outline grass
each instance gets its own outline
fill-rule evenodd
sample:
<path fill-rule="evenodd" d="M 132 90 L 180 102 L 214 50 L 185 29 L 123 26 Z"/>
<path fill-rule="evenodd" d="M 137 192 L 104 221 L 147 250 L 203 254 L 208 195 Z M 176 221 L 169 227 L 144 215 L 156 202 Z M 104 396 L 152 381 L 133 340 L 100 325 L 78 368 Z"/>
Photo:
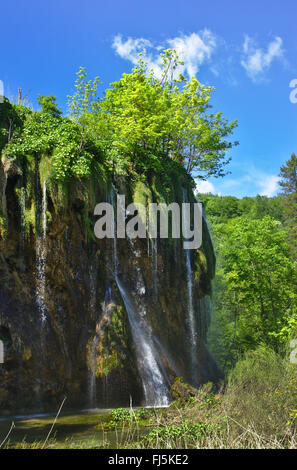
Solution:
<path fill-rule="evenodd" d="M 148 436 L 131 445 L 137 448 L 258 448 L 297 448 L 297 366 L 289 362 L 287 358 L 282 358 L 270 349 L 260 347 L 255 351 L 251 352 L 238 362 L 230 376 L 224 393 L 214 395 L 207 386 L 198 391 L 195 396 L 183 401 L 173 402 L 169 408 L 160 411 L 154 429 Z"/>
<path fill-rule="evenodd" d="M 212 391 L 211 384 L 207 384 L 196 391 L 195 395 L 172 402 L 168 408 L 156 409 L 117 409 L 98 415 L 85 414 L 58 417 L 53 433 L 46 444 L 46 448 L 107 448 L 120 449 L 129 448 L 142 449 L 146 448 L 163 449 L 190 448 L 203 449 L 297 449 L 297 366 L 269 349 L 261 347 L 249 353 L 237 363 L 220 393 Z M 50 417 L 17 423 L 4 447 L 9 448 L 41 448 L 53 421 Z M 26 431 L 31 433 L 31 438 L 25 437 Z"/>

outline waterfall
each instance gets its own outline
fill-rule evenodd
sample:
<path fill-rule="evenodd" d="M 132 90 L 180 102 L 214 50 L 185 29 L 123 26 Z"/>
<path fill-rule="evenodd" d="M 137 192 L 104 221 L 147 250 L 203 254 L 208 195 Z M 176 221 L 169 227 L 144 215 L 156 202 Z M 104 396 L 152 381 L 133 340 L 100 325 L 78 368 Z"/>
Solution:
<path fill-rule="evenodd" d="M 191 370 L 191 376 L 193 385 L 198 386 L 198 379 L 197 375 L 198 369 L 197 341 L 197 327 L 195 319 L 195 315 L 193 301 L 193 275 L 191 261 L 191 252 L 190 248 L 185 250 L 186 262 L 186 268 L 187 274 L 186 278 L 187 282 L 187 311 L 188 315 L 189 337 L 190 352 Z M 183 203 L 187 202 L 187 194 L 185 189 L 183 187 Z M 185 222 L 185 211 L 183 211 L 183 222 L 185 226 Z"/>
<path fill-rule="evenodd" d="M 116 215 L 115 217 L 113 251 L 114 276 L 127 313 L 133 340 L 136 350 L 138 367 L 143 387 L 145 402 L 146 406 L 168 406 L 169 400 L 168 386 L 166 385 L 165 372 L 157 358 L 158 354 L 154 345 L 152 335 L 144 318 L 146 314 L 145 308 L 138 303 L 136 308 L 131 296 L 119 278 L 118 272 L 119 262 L 117 252 L 117 238 Z M 138 279 L 136 287 L 138 298 L 145 294 L 146 289 L 141 277 L 140 268 L 135 264 Z M 129 239 L 130 244 L 135 260 L 139 257 L 140 253 L 135 248 L 133 240 Z M 116 191 L 113 187 L 111 198 L 114 209 L 115 209 L 115 199 Z"/>
<path fill-rule="evenodd" d="M 47 219 L 46 213 L 47 207 L 47 193 L 46 180 L 43 184 L 42 196 L 40 193 L 40 185 L 39 178 L 37 175 L 36 213 L 37 222 L 36 227 L 36 301 L 40 316 L 42 326 L 44 326 L 47 317 L 46 312 L 46 303 L 45 299 L 46 285 L 46 241 Z M 41 205 L 40 202 L 40 197 L 41 199 Z"/>
<path fill-rule="evenodd" d="M 140 317 L 139 313 L 135 307 L 131 298 L 117 276 L 116 279 L 117 285 L 121 294 L 129 319 L 131 331 L 137 354 L 138 365 L 143 387 L 146 406 L 167 406 L 169 403 L 169 398 L 168 389 L 162 374 L 161 367 L 156 360 L 157 354 L 152 339 L 151 334 L 143 323 L 143 319 Z"/>

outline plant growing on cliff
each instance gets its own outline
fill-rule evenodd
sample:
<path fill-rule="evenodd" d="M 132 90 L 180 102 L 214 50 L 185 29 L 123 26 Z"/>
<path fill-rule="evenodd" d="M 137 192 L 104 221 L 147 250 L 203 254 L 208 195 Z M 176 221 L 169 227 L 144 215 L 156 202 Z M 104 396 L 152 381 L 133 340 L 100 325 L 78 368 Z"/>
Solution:
<path fill-rule="evenodd" d="M 41 112 L 44 113 L 51 115 L 55 117 L 60 117 L 62 114 L 61 110 L 57 107 L 56 101 L 56 97 L 53 95 L 46 96 L 42 95 L 38 95 L 37 97 L 37 101 L 38 103 L 41 107 Z"/>
<path fill-rule="evenodd" d="M 64 181 L 73 177 L 85 177 L 90 175 L 92 164 L 98 156 L 97 150 L 93 142 L 89 139 L 83 140 L 79 125 L 70 119 L 62 118 L 55 102 L 55 97 L 51 96 L 47 97 L 39 96 L 38 101 L 42 108 L 40 112 L 33 112 L 29 114 L 23 124 L 22 129 L 15 133 L 14 137 L 5 148 L 5 154 L 11 158 L 16 159 L 22 168 L 26 166 L 27 158 L 31 156 L 36 156 L 40 160 L 41 156 L 48 155 L 51 159 L 51 172 L 54 179 L 60 181 Z"/>
<path fill-rule="evenodd" d="M 76 83 L 76 93 L 69 100 L 70 113 L 93 138 L 97 139 L 108 153 L 116 152 L 118 160 L 125 159 L 129 167 L 138 171 L 164 171 L 168 160 L 177 162 L 195 177 L 224 176 L 224 169 L 229 160 L 225 158 L 227 150 L 238 143 L 226 140 L 237 125 L 236 121 L 229 122 L 219 113 L 209 113 L 210 108 L 209 101 L 213 88 L 202 85 L 196 78 L 187 79 L 178 72 L 179 61 L 176 51 L 168 49 L 161 54 L 161 78 L 157 77 L 140 55 L 138 63 L 129 74 L 125 73 L 119 81 L 113 83 L 102 98 L 96 98 L 98 78 L 87 83 L 84 69 L 80 69 Z"/>

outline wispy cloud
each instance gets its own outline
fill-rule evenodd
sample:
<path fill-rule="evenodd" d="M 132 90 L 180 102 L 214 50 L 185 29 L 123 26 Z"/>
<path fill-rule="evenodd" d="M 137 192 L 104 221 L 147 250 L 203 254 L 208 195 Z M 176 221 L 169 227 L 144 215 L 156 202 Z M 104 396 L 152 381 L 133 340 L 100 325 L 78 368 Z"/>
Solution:
<path fill-rule="evenodd" d="M 112 47 L 120 57 L 128 60 L 134 64 L 137 63 L 139 53 L 145 53 L 149 68 L 153 70 L 158 78 L 161 76 L 160 58 L 160 50 L 168 48 L 176 49 L 181 60 L 185 63 L 180 66 L 176 72 L 186 74 L 190 77 L 196 76 L 200 68 L 205 62 L 210 61 L 212 54 L 216 47 L 216 37 L 209 29 L 205 29 L 197 33 L 192 33 L 188 35 L 182 35 L 167 39 L 161 44 L 154 44 L 146 38 L 131 38 L 123 39 L 121 35 L 116 35 L 113 40 Z"/>
<path fill-rule="evenodd" d="M 112 46 L 113 48 L 119 56 L 130 61 L 134 64 L 136 64 L 138 59 L 138 54 L 142 52 L 142 53 L 146 53 L 147 49 L 153 48 L 152 44 L 149 40 L 142 38 L 138 38 L 134 39 L 130 37 L 124 41 L 121 35 L 116 35 L 113 40 Z"/>
<path fill-rule="evenodd" d="M 214 185 L 211 182 L 202 180 L 196 180 L 196 189 L 198 193 L 204 193 L 202 194 L 208 193 L 216 194 L 214 193 L 216 193 Z"/>
<path fill-rule="evenodd" d="M 248 76 L 255 82 L 259 80 L 263 79 L 264 75 L 269 69 L 273 61 L 276 60 L 282 59 L 284 55 L 283 42 L 282 38 L 278 36 L 273 39 L 268 45 L 266 49 L 261 48 L 257 47 L 257 44 L 254 39 L 247 35 L 246 34 L 243 46 L 243 58 L 241 62 L 242 67 L 246 70 Z"/>
<path fill-rule="evenodd" d="M 266 173 L 253 167 L 248 168 L 240 175 L 236 178 L 227 176 L 221 180 L 216 180 L 215 186 L 211 181 L 196 180 L 196 190 L 200 193 L 209 193 L 221 195 L 233 195 L 237 197 L 251 196 L 255 196 L 258 194 L 262 196 L 272 197 L 277 195 L 279 178 L 275 175 Z"/>
<path fill-rule="evenodd" d="M 259 195 L 265 196 L 272 197 L 276 195 L 278 189 L 278 185 L 279 179 L 277 176 L 268 175 L 262 177 L 259 182 L 259 186 L 263 189 L 262 190 Z"/>
<path fill-rule="evenodd" d="M 212 54 L 216 47 L 216 39 L 213 33 L 209 29 L 205 29 L 198 34 L 194 33 L 187 36 L 185 35 L 171 39 L 167 41 L 170 47 L 176 49 L 178 53 L 184 62 L 184 71 L 190 76 L 196 76 L 200 66 L 206 61 L 210 60 Z"/>

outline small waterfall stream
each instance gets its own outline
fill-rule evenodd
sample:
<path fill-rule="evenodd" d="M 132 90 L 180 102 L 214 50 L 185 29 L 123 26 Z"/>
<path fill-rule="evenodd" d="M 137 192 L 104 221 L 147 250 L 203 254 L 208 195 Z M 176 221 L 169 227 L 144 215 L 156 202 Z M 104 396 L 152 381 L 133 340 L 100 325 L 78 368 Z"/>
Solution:
<path fill-rule="evenodd" d="M 161 369 L 156 359 L 157 353 L 154 347 L 151 336 L 140 317 L 139 313 L 136 309 L 131 298 L 117 276 L 116 279 L 117 285 L 121 294 L 128 316 L 131 328 L 131 332 L 137 353 L 138 365 L 144 392 L 146 406 L 167 406 L 169 403 L 168 389 L 165 382 Z"/>
<path fill-rule="evenodd" d="M 42 326 L 44 326 L 47 317 L 46 312 L 45 292 L 46 288 L 46 241 L 47 219 L 46 213 L 47 207 L 47 194 L 46 181 L 44 181 L 42 195 L 37 190 L 37 200 L 41 201 L 41 205 L 40 202 L 36 203 L 37 218 L 36 237 L 36 301 L 40 316 Z"/>
<path fill-rule="evenodd" d="M 120 293 L 124 303 L 130 325 L 132 337 L 134 342 L 137 353 L 138 366 L 143 388 L 146 406 L 167 406 L 169 403 L 169 397 L 168 386 L 166 385 L 165 374 L 159 361 L 158 360 L 159 356 L 153 342 L 152 334 L 144 318 L 146 314 L 144 307 L 138 304 L 137 309 L 132 297 L 129 293 L 120 279 L 118 271 L 119 265 L 117 250 L 117 238 L 116 217 L 115 215 L 113 250 L 114 276 Z M 138 300 L 145 293 L 145 286 L 141 278 L 140 271 L 135 260 L 135 267 L 138 274 L 136 289 L 137 289 Z M 130 246 L 136 261 L 139 254 L 134 246 L 134 241 L 129 239 Z M 111 198 L 112 203 L 115 211 L 115 202 L 116 192 L 113 187 Z"/>
<path fill-rule="evenodd" d="M 36 245 L 35 249 L 36 257 L 35 273 L 36 289 L 36 303 L 39 316 L 40 326 L 40 366 L 39 377 L 40 387 L 37 393 L 37 399 L 39 403 L 39 407 L 42 408 L 43 402 L 42 385 L 43 381 L 45 353 L 45 327 L 47 319 L 46 304 L 45 296 L 46 290 L 46 241 L 47 219 L 46 215 L 47 205 L 47 193 L 46 182 L 43 183 L 43 188 L 41 188 L 39 172 L 38 156 L 35 156 L 35 169 L 36 197 L 35 201 L 36 205 Z"/>

